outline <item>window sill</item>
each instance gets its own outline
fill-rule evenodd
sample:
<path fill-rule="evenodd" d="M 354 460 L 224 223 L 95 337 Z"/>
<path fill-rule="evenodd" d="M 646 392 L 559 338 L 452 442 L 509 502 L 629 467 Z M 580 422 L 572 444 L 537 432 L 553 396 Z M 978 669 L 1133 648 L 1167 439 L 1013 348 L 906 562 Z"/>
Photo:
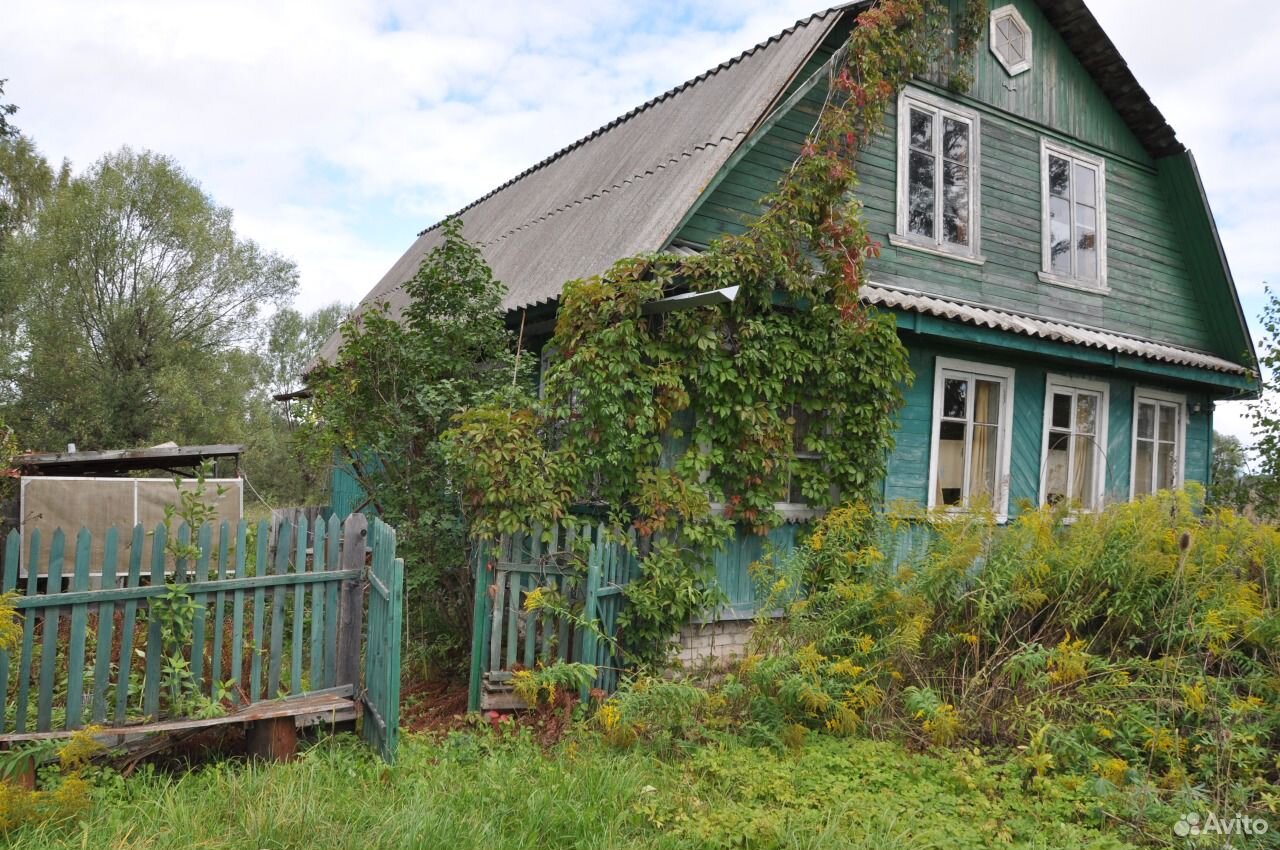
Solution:
<path fill-rule="evenodd" d="M 1068 278 L 1064 278 L 1042 270 L 1037 273 L 1038 278 L 1041 282 L 1085 292 L 1102 295 L 1109 294 L 1109 288 L 1104 284 L 1090 284 Z"/>
<path fill-rule="evenodd" d="M 981 266 L 985 264 L 986 260 L 983 256 L 940 248 L 934 245 L 919 242 L 895 233 L 889 235 L 889 242 L 892 246 L 920 252 L 934 256 L 955 260 L 974 265 Z"/>

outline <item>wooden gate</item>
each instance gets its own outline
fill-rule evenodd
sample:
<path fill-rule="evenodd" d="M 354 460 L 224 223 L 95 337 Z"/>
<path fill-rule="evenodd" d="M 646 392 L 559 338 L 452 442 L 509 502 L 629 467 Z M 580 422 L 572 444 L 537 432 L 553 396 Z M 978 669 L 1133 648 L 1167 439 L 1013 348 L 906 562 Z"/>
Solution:
<path fill-rule="evenodd" d="M 371 535 L 366 517 L 356 514 L 341 522 L 336 516 L 311 528 L 305 516 L 296 522 L 205 525 L 193 536 L 185 525 L 174 530 L 179 547 L 170 546 L 169 531 L 162 523 L 149 533 L 139 524 L 124 538 L 112 527 L 96 549 L 88 530 L 80 529 L 69 553 L 65 532 L 56 529 L 47 544 L 36 530 L 24 541 L 16 530 L 5 539 L 0 591 L 17 594 L 20 576 L 24 591 L 10 600 L 20 620 L 21 639 L 11 652 L 0 649 L 0 742 L 66 735 L 88 723 L 106 727 L 103 734 L 126 734 L 295 715 L 300 723 L 354 719 L 361 696 L 392 727 L 399 716 L 385 701 L 397 698 L 403 566 L 394 559 L 395 532 L 375 518 Z M 367 639 L 362 629 L 366 575 L 373 590 Z M 395 747 L 394 728 L 377 738 L 379 750 L 389 759 Z M 362 647 L 367 660 L 364 686 L 359 673 Z"/>
<path fill-rule="evenodd" d="M 365 651 L 364 704 L 366 712 L 362 728 L 363 738 L 389 762 L 393 761 L 398 740 L 400 693 L 400 665 L 404 599 L 404 561 L 395 557 L 395 533 L 391 527 L 375 519 L 371 542 L 372 558 L 368 574 L 369 584 L 368 609 L 368 638 Z"/>
<path fill-rule="evenodd" d="M 589 526 L 580 531 L 575 525 L 556 526 L 544 533 L 504 535 L 496 542 L 477 545 L 473 563 L 475 595 L 469 702 L 470 710 L 524 708 L 524 703 L 510 690 L 512 672 L 560 661 L 582 662 L 596 666 L 595 687 L 611 693 L 617 686 L 620 663 L 615 642 L 625 586 L 635 574 L 635 560 L 605 525 Z M 526 610 L 525 600 L 535 591 L 553 596 L 560 614 L 546 610 Z"/>

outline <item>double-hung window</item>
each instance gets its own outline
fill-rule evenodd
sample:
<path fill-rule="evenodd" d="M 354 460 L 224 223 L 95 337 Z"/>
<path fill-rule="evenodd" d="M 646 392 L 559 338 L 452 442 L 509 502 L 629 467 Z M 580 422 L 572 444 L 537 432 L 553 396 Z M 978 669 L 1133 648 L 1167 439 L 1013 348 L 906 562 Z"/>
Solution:
<path fill-rule="evenodd" d="M 1013 380 L 1013 369 L 938 358 L 935 370 L 933 425 L 929 480 L 929 506 L 965 507 L 984 504 L 1002 517 L 1007 515 L 1008 499 L 1007 482 L 1010 456 Z"/>
<path fill-rule="evenodd" d="M 1040 276 L 1043 281 L 1079 288 L 1106 291 L 1106 241 L 1105 166 L 1102 160 L 1042 139 L 1041 150 L 1042 194 L 1042 268 Z"/>
<path fill-rule="evenodd" d="M 1105 485 L 1108 396 L 1107 384 L 1050 375 L 1047 387 L 1044 424 L 1044 438 L 1041 468 L 1041 504 L 1070 503 L 1073 507 L 1088 511 L 1098 510 L 1103 503 Z"/>
<path fill-rule="evenodd" d="M 1133 458 L 1132 467 L 1132 493 L 1134 497 L 1148 495 L 1164 489 L 1176 489 L 1182 485 L 1186 419 L 1185 397 L 1153 390 L 1140 389 L 1135 393 Z"/>
<path fill-rule="evenodd" d="M 808 436 L 819 420 L 816 415 L 805 410 L 797 403 L 788 408 L 789 418 L 793 420 L 792 460 L 787 473 L 785 484 L 785 500 L 781 505 L 806 508 L 809 501 L 802 489 L 802 475 L 797 473 L 802 469 L 810 469 L 821 463 L 822 455 L 808 447 Z"/>
<path fill-rule="evenodd" d="M 978 169 L 979 147 L 977 114 L 941 99 L 911 90 L 899 97 L 897 232 L 891 238 L 891 244 L 941 252 L 973 260 L 978 259 Z"/>

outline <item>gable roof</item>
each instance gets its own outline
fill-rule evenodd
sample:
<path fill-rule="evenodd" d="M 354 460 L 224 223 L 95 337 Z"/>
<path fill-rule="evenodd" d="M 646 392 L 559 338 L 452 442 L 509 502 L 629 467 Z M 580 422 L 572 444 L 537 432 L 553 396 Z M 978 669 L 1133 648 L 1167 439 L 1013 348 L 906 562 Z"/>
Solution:
<path fill-rule="evenodd" d="M 478 244 L 495 274 L 508 288 L 504 307 L 514 309 L 553 300 L 566 281 L 603 272 L 621 257 L 660 250 L 700 193 L 769 111 L 848 6 L 837 6 L 813 15 L 718 66 L 658 96 L 563 149 L 459 211 L 467 238 Z M 361 306 L 385 300 L 397 315 L 408 301 L 402 287 L 416 272 L 426 254 L 443 241 L 438 224 L 420 233 L 416 241 L 363 299 Z M 341 345 L 339 333 L 323 345 L 317 359 L 332 361 Z"/>

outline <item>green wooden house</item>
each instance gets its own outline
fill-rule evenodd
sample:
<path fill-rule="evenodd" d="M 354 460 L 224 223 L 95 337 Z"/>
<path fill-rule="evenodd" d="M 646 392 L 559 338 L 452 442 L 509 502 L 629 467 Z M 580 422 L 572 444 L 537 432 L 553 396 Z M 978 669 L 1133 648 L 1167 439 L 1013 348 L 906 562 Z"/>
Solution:
<path fill-rule="evenodd" d="M 958 95 L 931 79 L 918 79 L 901 93 L 882 135 L 859 156 L 860 194 L 873 236 L 884 246 L 861 297 L 895 316 L 914 371 L 882 495 L 935 507 L 987 500 L 1005 517 L 1024 505 L 1072 499 L 1086 510 L 1209 477 L 1214 404 L 1256 394 L 1253 346 L 1195 163 L 1081 0 L 995 0 L 976 57 L 974 85 Z M 508 321 L 534 336 L 549 334 L 562 282 L 604 271 L 617 259 L 646 251 L 697 251 L 720 233 L 735 232 L 793 161 L 823 102 L 829 60 L 867 3 L 824 10 L 631 111 L 537 164 L 462 210 L 465 231 L 508 287 Z M 750 616 L 754 605 L 745 567 L 760 554 L 762 540 L 745 535 L 722 556 L 718 575 L 730 602 L 721 619 Z M 441 236 L 429 227 L 362 301 L 404 307 L 403 285 Z M 804 503 L 787 503 L 782 512 L 796 522 L 812 516 Z M 359 498 L 340 480 L 334 498 Z M 321 354 L 331 359 L 340 344 L 335 337 Z M 771 535 L 785 545 L 793 526 Z"/>

